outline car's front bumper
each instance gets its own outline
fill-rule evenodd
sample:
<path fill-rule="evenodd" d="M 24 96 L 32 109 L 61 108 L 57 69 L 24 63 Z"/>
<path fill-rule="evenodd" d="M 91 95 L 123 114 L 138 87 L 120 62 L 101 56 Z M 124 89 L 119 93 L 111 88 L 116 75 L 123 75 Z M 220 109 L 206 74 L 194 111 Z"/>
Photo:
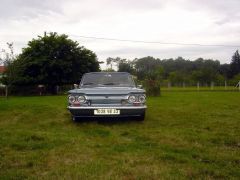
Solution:
<path fill-rule="evenodd" d="M 101 106 L 68 106 L 68 110 L 70 111 L 73 116 L 78 117 L 122 117 L 141 116 L 144 114 L 147 107 L 145 105 L 143 106 L 115 106 L 111 107 Z M 116 115 L 94 115 L 94 110 L 96 110 L 97 109 L 115 109 L 120 110 L 120 114 Z"/>

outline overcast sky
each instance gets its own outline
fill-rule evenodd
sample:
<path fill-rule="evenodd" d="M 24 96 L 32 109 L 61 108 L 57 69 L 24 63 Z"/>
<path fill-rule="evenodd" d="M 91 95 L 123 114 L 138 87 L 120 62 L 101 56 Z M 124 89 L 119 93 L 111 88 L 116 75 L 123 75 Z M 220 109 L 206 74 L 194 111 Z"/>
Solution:
<path fill-rule="evenodd" d="M 174 58 L 181 56 L 188 59 L 193 60 L 199 57 L 217 59 L 222 63 L 229 63 L 232 55 L 239 48 L 240 42 L 240 0 L 174 0 L 170 1 L 162 0 L 70 0 L 66 1 L 62 0 L 0 0 L 0 48 L 4 48 L 7 42 L 14 42 L 15 52 L 20 53 L 22 48 L 26 46 L 27 42 L 38 35 L 43 35 L 44 31 L 50 32 L 50 31 L 67 34 L 70 38 L 79 42 L 79 44 L 94 51 L 97 55 L 99 60 L 104 60 L 108 57 L 119 57 L 131 59 L 146 56 L 153 56 L 161 59 L 166 58 Z M 82 38 L 78 36 L 88 36 L 109 38 L 159 42 L 168 43 L 182 43 L 193 44 L 216 45 L 237 46 L 239 47 L 203 46 L 186 46 L 170 44 L 146 43 L 122 42 Z"/>

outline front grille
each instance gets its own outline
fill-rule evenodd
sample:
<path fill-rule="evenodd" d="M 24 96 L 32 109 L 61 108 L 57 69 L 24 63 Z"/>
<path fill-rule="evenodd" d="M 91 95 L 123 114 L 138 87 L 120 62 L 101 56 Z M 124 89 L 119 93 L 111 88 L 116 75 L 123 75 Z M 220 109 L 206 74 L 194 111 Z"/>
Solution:
<path fill-rule="evenodd" d="M 91 105 L 98 104 L 121 104 L 121 101 L 124 99 L 126 99 L 126 96 L 118 95 L 120 96 L 103 95 L 93 96 L 93 95 L 91 96 L 87 96 L 87 99 L 91 101 Z"/>
<path fill-rule="evenodd" d="M 96 100 L 91 100 L 91 103 L 94 104 L 121 104 L 121 100 L 111 99 L 98 99 Z"/>

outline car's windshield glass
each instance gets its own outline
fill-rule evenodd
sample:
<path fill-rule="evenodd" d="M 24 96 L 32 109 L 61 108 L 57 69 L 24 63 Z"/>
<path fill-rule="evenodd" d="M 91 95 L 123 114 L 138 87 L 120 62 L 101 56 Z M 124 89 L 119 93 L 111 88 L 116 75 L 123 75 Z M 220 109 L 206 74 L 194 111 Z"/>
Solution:
<path fill-rule="evenodd" d="M 83 86 L 118 86 L 131 87 L 135 86 L 134 82 L 131 75 L 127 73 L 91 73 L 84 75 L 84 76 L 82 80 L 80 85 Z"/>

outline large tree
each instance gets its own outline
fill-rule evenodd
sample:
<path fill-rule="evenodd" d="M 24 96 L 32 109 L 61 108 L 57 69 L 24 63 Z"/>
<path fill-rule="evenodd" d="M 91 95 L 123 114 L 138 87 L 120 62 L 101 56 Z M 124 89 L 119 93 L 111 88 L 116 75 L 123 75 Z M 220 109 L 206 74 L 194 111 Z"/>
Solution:
<path fill-rule="evenodd" d="M 233 77 L 238 74 L 240 73 L 240 56 L 238 50 L 237 50 L 232 57 L 232 60 L 230 64 L 230 76 Z"/>
<path fill-rule="evenodd" d="M 158 68 L 160 61 L 159 59 L 155 59 L 154 57 L 148 56 L 149 57 L 145 57 L 138 59 L 134 59 L 133 62 L 136 73 L 137 76 L 139 80 L 144 80 L 148 74 L 153 74 L 153 73 L 156 69 L 157 68 Z"/>
<path fill-rule="evenodd" d="M 127 62 L 120 62 L 118 66 L 118 71 L 121 72 L 126 72 L 133 73 L 134 71 L 133 67 L 131 66 L 131 62 L 129 61 L 130 62 L 125 61 Z"/>
<path fill-rule="evenodd" d="M 37 38 L 30 41 L 28 45 L 11 65 L 14 67 L 15 73 L 14 84 L 45 84 L 53 93 L 56 86 L 57 85 L 76 83 L 80 81 L 82 75 L 87 72 L 94 71 L 99 71 L 99 63 L 96 56 L 92 51 L 85 48 L 86 47 L 81 46 L 75 41 L 69 39 L 67 35 L 59 35 L 56 33 L 49 33 L 48 35 L 40 36 Z"/>

